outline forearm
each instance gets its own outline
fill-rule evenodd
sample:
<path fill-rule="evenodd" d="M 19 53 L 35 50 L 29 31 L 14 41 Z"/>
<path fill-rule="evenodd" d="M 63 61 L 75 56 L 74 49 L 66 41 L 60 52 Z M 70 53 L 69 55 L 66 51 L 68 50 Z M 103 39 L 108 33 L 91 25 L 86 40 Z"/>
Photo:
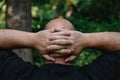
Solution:
<path fill-rule="evenodd" d="M 0 48 L 11 49 L 15 48 L 19 48 L 23 47 L 21 48 L 26 47 L 31 47 L 32 45 L 32 33 L 28 32 L 14 30 L 10 30 L 4 29 L 6 30 L 2 29 L 0 31 Z"/>
<path fill-rule="evenodd" d="M 98 33 L 91 33 L 87 34 L 88 39 L 86 40 L 88 40 L 87 43 L 88 41 L 87 46 L 91 48 L 96 48 L 101 49 L 107 51 L 111 51 L 120 50 L 120 33 L 118 32 L 102 32 Z"/>

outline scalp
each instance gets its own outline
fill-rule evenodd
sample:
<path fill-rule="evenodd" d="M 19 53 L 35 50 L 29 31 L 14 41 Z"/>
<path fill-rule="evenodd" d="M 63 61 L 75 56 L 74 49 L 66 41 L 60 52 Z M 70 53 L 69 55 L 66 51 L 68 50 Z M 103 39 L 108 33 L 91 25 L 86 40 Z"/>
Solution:
<path fill-rule="evenodd" d="M 65 19 L 61 18 L 58 18 L 54 19 L 48 22 L 48 23 L 45 27 L 45 29 L 58 28 L 66 29 L 70 30 L 74 30 L 75 29 L 71 22 Z"/>

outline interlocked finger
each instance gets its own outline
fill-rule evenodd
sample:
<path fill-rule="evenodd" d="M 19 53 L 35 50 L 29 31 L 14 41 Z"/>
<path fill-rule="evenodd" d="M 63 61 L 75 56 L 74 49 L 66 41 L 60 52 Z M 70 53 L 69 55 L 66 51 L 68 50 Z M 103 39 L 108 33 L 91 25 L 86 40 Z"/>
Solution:
<path fill-rule="evenodd" d="M 49 61 L 53 61 L 54 63 L 55 59 L 54 58 L 46 54 L 47 55 L 42 55 L 42 57 Z"/>
<path fill-rule="evenodd" d="M 70 40 L 71 39 L 67 36 L 53 36 L 49 38 L 50 41 L 55 40 L 62 39 L 66 40 Z"/>
<path fill-rule="evenodd" d="M 63 50 L 54 51 L 54 54 L 51 54 L 51 57 L 62 57 L 65 56 L 63 57 L 70 55 L 71 51 L 72 50 L 66 49 L 61 49 Z"/>
<path fill-rule="evenodd" d="M 56 50 L 65 49 L 67 47 L 65 46 L 55 45 L 51 45 L 47 47 L 47 48 L 48 51 L 52 51 Z"/>
<path fill-rule="evenodd" d="M 54 54 L 50 54 L 51 57 L 58 58 L 63 57 L 61 54 L 55 53 Z"/>
<path fill-rule="evenodd" d="M 69 62 L 73 61 L 77 56 L 73 55 L 72 55 L 67 58 L 65 60 L 66 63 Z"/>
<path fill-rule="evenodd" d="M 66 31 L 62 31 L 60 32 L 56 32 L 51 34 L 55 36 L 56 35 L 66 36 L 70 36 L 72 34 L 70 32 Z"/>
<path fill-rule="evenodd" d="M 52 45 L 72 45 L 73 41 L 72 43 L 72 40 L 68 40 L 60 39 L 62 40 L 58 40 L 50 41 L 51 46 Z"/>
<path fill-rule="evenodd" d="M 72 52 L 70 51 L 72 50 L 67 49 L 64 49 L 60 50 L 54 52 L 62 55 L 66 55 Z"/>

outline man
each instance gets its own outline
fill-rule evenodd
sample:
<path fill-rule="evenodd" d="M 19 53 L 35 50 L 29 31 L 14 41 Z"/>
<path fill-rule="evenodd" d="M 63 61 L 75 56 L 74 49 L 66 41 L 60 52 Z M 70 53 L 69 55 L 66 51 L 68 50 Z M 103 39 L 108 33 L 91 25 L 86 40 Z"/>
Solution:
<path fill-rule="evenodd" d="M 75 31 L 72 30 L 71 23 L 63 19 L 55 19 L 53 20 L 47 24 L 46 29 L 48 29 L 47 33 L 46 31 L 35 33 L 31 33 L 15 31 L 10 31 L 10 33 L 5 30 L 1 31 L 0 30 L 0 34 L 4 34 L 5 35 L 0 35 L 1 39 L 0 40 L 0 47 L 3 48 L 10 49 L 8 48 L 23 47 L 29 47 L 37 49 L 41 52 L 43 56 L 46 60 L 47 58 L 46 63 L 50 64 L 46 64 L 40 68 L 37 67 L 25 62 L 19 58 L 12 52 L 8 50 L 1 49 L 0 52 L 0 80 L 50 80 L 120 80 L 120 68 L 119 70 L 120 64 L 120 51 L 117 50 L 120 50 L 120 33 L 115 32 L 111 32 L 91 33 L 83 33 Z M 97 59 L 97 60 L 90 64 L 86 66 L 78 68 L 72 66 L 70 62 L 85 48 L 96 48 L 101 49 L 108 52 Z M 18 37 L 14 35 L 9 35 L 12 33 L 17 33 L 21 34 Z M 44 36 L 40 35 L 44 33 Z M 47 36 L 48 35 L 50 36 L 48 39 Z M 50 29 L 52 30 L 50 32 L 49 28 Z M 21 37 L 23 38 L 21 40 L 20 36 Z M 6 36 L 5 33 L 5 31 L 6 32 Z M 43 38 L 43 37 L 45 37 L 47 38 Z M 40 42 L 43 41 L 42 43 Z"/>

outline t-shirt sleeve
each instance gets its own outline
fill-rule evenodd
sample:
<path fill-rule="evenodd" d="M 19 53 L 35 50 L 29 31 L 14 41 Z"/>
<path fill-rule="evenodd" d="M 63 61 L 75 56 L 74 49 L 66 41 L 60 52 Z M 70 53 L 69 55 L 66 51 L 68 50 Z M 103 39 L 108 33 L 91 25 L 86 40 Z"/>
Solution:
<path fill-rule="evenodd" d="M 14 53 L 9 50 L 1 49 L 0 50 L 0 80 L 23 80 L 23 77 L 24 79 L 25 80 L 27 80 L 25 78 L 27 78 L 27 77 L 30 73 L 32 71 L 33 67 L 30 63 L 25 62 Z"/>

